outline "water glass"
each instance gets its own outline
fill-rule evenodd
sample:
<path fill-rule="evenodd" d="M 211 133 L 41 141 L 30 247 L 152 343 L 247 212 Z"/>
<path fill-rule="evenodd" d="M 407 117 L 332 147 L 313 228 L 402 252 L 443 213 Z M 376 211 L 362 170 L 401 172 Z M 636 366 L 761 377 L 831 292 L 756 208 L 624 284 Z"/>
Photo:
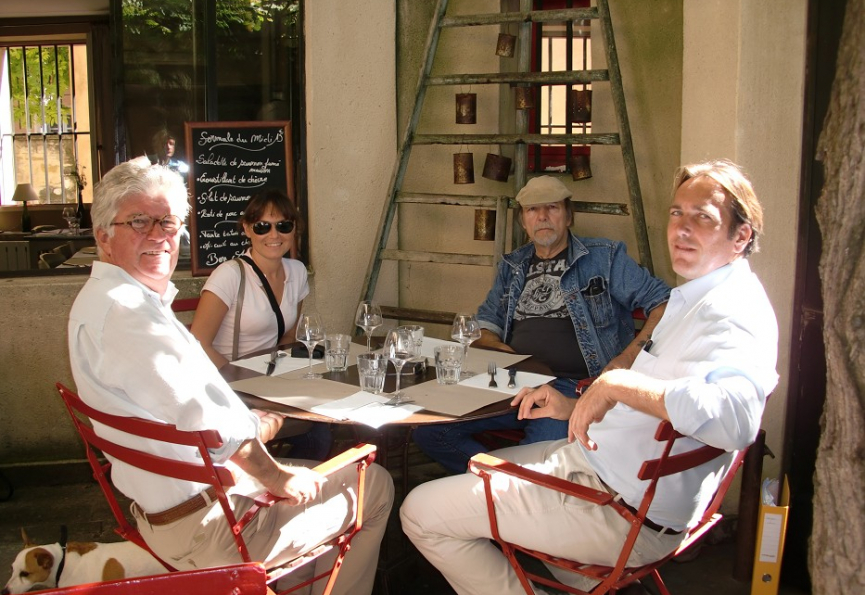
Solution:
<path fill-rule="evenodd" d="M 350 340 L 350 336 L 346 334 L 331 334 L 329 333 L 325 335 L 324 345 L 325 349 L 325 361 L 328 371 L 335 372 L 345 371 L 347 368 L 347 361 L 349 350 Z"/>
<path fill-rule="evenodd" d="M 434 351 L 436 368 L 437 382 L 440 384 L 451 385 L 459 382 L 463 356 L 464 353 L 462 345 L 445 345 L 436 347 Z"/>
<path fill-rule="evenodd" d="M 381 352 L 370 352 L 358 355 L 357 359 L 358 373 L 360 381 L 360 388 L 364 391 L 376 394 L 383 393 L 388 360 Z"/>

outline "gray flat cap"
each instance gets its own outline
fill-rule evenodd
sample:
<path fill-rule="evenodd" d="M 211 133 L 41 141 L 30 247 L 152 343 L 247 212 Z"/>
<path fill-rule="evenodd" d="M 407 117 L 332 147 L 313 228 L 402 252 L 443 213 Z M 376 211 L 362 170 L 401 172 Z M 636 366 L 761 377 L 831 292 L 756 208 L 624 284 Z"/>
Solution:
<path fill-rule="evenodd" d="M 572 197 L 572 192 L 557 178 L 550 176 L 540 176 L 529 180 L 527 184 L 520 190 L 516 197 L 517 202 L 524 207 L 532 205 L 544 204 L 558 202 Z"/>

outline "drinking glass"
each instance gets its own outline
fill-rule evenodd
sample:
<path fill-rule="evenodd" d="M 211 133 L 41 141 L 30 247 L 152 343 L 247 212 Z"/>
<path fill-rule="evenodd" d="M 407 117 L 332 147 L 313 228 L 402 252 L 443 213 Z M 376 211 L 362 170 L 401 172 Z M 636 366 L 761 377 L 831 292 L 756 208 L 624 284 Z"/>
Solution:
<path fill-rule="evenodd" d="M 408 362 L 413 360 L 417 355 L 415 343 L 411 333 L 404 328 L 397 328 L 389 331 L 385 339 L 383 352 L 393 364 L 396 370 L 396 388 L 389 403 L 396 405 L 413 401 L 404 397 L 400 390 L 400 382 L 402 367 Z"/>
<path fill-rule="evenodd" d="M 463 362 L 461 374 L 462 379 L 471 377 L 475 374 L 467 369 L 467 356 L 470 344 L 481 337 L 481 329 L 477 320 L 473 314 L 467 313 L 458 313 L 455 317 L 453 322 L 451 336 L 454 340 L 462 344 L 464 349 Z"/>
<path fill-rule="evenodd" d="M 357 355 L 357 365 L 361 391 L 362 390 L 376 394 L 383 392 L 388 360 L 382 353 L 376 352 L 368 352 Z"/>
<path fill-rule="evenodd" d="M 383 324 L 381 309 L 371 301 L 365 300 L 360 303 L 357 309 L 355 321 L 356 325 L 363 329 L 367 337 L 367 352 L 371 351 L 371 336 L 373 331 Z"/>
<path fill-rule="evenodd" d="M 75 207 L 69 206 L 65 206 L 62 211 L 62 217 L 67 223 L 71 232 L 74 234 L 77 221 L 77 211 Z"/>
<path fill-rule="evenodd" d="M 310 379 L 317 379 L 323 376 L 312 371 L 313 361 L 313 351 L 316 345 L 324 339 L 324 326 L 319 315 L 314 314 L 301 314 L 298 320 L 296 331 L 296 338 L 306 346 L 309 354 L 309 371 L 301 378 Z"/>
<path fill-rule="evenodd" d="M 423 364 L 420 370 L 425 371 L 425 357 L 421 354 L 424 335 L 424 327 L 419 325 L 405 325 L 399 328 L 405 328 L 411 335 L 415 344 L 416 356 L 413 361 Z"/>

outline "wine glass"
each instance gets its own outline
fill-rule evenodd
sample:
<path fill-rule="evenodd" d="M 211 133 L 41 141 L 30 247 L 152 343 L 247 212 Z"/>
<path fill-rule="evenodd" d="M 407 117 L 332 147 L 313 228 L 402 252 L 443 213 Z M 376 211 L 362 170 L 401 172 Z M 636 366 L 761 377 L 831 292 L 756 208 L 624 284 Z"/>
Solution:
<path fill-rule="evenodd" d="M 412 402 L 412 400 L 404 398 L 400 390 L 400 382 L 402 367 L 408 362 L 413 360 L 418 354 L 414 339 L 410 331 L 404 328 L 400 327 L 389 331 L 385 339 L 384 348 L 384 353 L 388 359 L 392 362 L 396 370 L 396 388 L 389 403 L 395 405 Z"/>
<path fill-rule="evenodd" d="M 425 330 L 423 326 L 417 325 L 405 325 L 399 328 L 405 328 L 412 336 L 415 345 L 416 355 L 413 361 L 422 364 L 421 370 L 425 372 L 425 359 L 421 353 Z"/>
<path fill-rule="evenodd" d="M 371 301 L 365 300 L 360 303 L 357 309 L 355 321 L 357 326 L 361 327 L 364 331 L 367 337 L 367 352 L 371 351 L 371 336 L 373 331 L 377 328 L 382 325 L 383 321 L 381 311 L 379 307 Z"/>
<path fill-rule="evenodd" d="M 324 339 L 324 326 L 320 317 L 318 314 L 312 314 L 301 314 L 298 320 L 296 330 L 296 338 L 306 346 L 309 354 L 309 371 L 301 378 L 310 379 L 317 379 L 323 376 L 312 371 L 313 361 L 313 351 L 316 345 Z"/>
<path fill-rule="evenodd" d="M 70 230 L 74 233 L 74 225 L 77 221 L 77 212 L 75 207 L 69 206 L 65 206 L 62 211 L 62 216 L 64 220 L 66 220 Z"/>
<path fill-rule="evenodd" d="M 474 372 L 466 371 L 467 363 L 467 356 L 470 344 L 474 341 L 481 338 L 481 329 L 477 320 L 473 314 L 467 313 L 459 313 L 455 316 L 452 328 L 451 337 L 456 341 L 462 344 L 464 348 L 463 363 L 462 367 L 461 378 L 468 378 L 474 376 Z"/>

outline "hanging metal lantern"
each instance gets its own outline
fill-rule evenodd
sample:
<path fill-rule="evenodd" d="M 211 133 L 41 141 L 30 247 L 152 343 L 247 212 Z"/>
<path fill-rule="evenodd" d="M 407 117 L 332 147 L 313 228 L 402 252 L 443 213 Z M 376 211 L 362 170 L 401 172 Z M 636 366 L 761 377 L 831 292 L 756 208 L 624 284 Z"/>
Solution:
<path fill-rule="evenodd" d="M 474 183 L 473 157 L 473 153 L 457 153 L 453 155 L 454 181 L 455 184 L 470 184 Z"/>
<path fill-rule="evenodd" d="M 511 167 L 511 159 L 501 155 L 487 153 L 485 163 L 482 175 L 485 178 L 490 179 L 495 181 L 506 182 L 509 176 Z"/>
<path fill-rule="evenodd" d="M 586 123 L 591 122 L 591 116 L 592 90 L 571 90 L 572 104 L 572 116 L 571 121 L 575 123 Z"/>
<path fill-rule="evenodd" d="M 495 238 L 496 216 L 496 211 L 485 209 L 479 209 L 474 211 L 474 239 L 480 241 L 493 241 Z"/>
<path fill-rule="evenodd" d="M 578 154 L 572 157 L 571 162 L 571 166 L 572 180 L 577 181 L 587 179 L 592 177 L 592 172 L 590 166 L 590 159 L 588 155 Z"/>
<path fill-rule="evenodd" d="M 456 96 L 456 124 L 476 124 L 477 93 L 458 93 Z"/>
<path fill-rule="evenodd" d="M 513 57 L 515 53 L 516 36 L 505 33 L 499 33 L 496 50 L 496 55 L 503 57 Z"/>
<path fill-rule="evenodd" d="M 533 109 L 535 106 L 534 95 L 534 87 L 529 87 L 519 86 L 515 88 L 515 107 L 520 110 Z"/>

